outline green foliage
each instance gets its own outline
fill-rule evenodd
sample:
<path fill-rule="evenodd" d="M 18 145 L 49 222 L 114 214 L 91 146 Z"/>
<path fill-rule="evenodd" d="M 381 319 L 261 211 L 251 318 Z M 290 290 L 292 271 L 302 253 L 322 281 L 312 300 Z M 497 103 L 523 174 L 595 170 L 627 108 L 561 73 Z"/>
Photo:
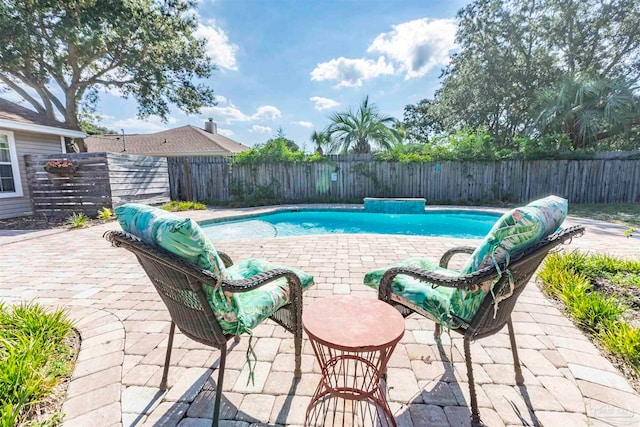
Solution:
<path fill-rule="evenodd" d="M 357 154 L 371 153 L 372 144 L 388 150 L 401 141 L 400 133 L 395 129 L 396 119 L 389 116 L 384 116 L 380 114 L 376 105 L 368 101 L 370 97 L 366 96 L 356 111 L 349 110 L 342 112 L 333 113 L 330 117 L 331 122 L 325 131 L 331 141 L 329 151 L 345 153 L 351 151 Z"/>
<path fill-rule="evenodd" d="M 532 2 L 528 0 L 474 0 L 458 13 L 458 30 L 455 41 L 460 48 L 442 75 L 440 88 L 436 90 L 434 97 L 406 107 L 404 118 L 410 140 L 424 143 L 432 140 L 433 135 L 445 132 L 451 133 L 465 126 L 472 128 L 486 126 L 500 148 L 511 149 L 514 137 L 536 129 L 533 125 L 539 113 L 535 108 L 537 93 L 546 88 L 553 88 L 567 76 L 595 75 L 603 79 L 637 78 L 640 73 L 640 9 L 636 0 L 614 0 L 604 3 L 598 0 L 570 1 L 553 0 Z M 551 127 L 544 133 L 570 132 L 566 129 Z"/>
<path fill-rule="evenodd" d="M 625 322 L 615 322 L 606 328 L 603 328 L 599 331 L 598 338 L 605 346 L 612 353 L 617 355 L 628 362 L 640 373 L 640 329 Z"/>
<path fill-rule="evenodd" d="M 547 293 L 563 302 L 574 320 L 588 331 L 615 355 L 623 360 L 640 374 L 640 330 L 623 320 L 628 307 L 619 300 L 618 293 L 610 296 L 597 289 L 597 284 L 605 278 L 617 286 L 636 286 L 640 271 L 640 261 L 622 259 L 600 254 L 586 254 L 576 251 L 568 253 L 549 254 L 537 276 L 543 283 L 543 288 Z"/>
<path fill-rule="evenodd" d="M 203 81 L 209 77 L 215 68 L 206 52 L 204 40 L 194 37 L 198 24 L 197 17 L 192 12 L 196 2 L 192 0 L 131 1 L 123 0 L 81 1 L 54 0 L 2 0 L 0 4 L 0 81 L 19 95 L 37 111 L 51 118 L 59 113 L 68 125 L 78 128 L 80 111 L 93 112 L 99 97 L 99 90 L 107 88 L 116 89 L 137 101 L 139 116 L 157 115 L 166 120 L 171 103 L 187 113 L 197 113 L 201 107 L 215 104 L 213 92 Z M 33 97 L 26 88 L 30 88 L 39 95 Z"/>
<path fill-rule="evenodd" d="M 282 203 L 282 199 L 277 190 L 282 187 L 276 180 L 267 185 L 251 185 L 239 180 L 235 180 L 230 183 L 229 190 L 233 198 L 233 202 L 228 202 L 227 206 L 257 206 L 274 205 Z"/>
<path fill-rule="evenodd" d="M 79 125 L 80 125 L 80 129 L 88 135 L 95 135 L 114 134 L 118 133 L 117 131 L 100 125 L 94 122 L 85 119 L 81 119 Z"/>
<path fill-rule="evenodd" d="M 68 227 L 69 228 L 71 229 L 82 228 L 89 224 L 88 223 L 90 219 L 83 213 L 74 213 L 69 217 L 67 218 L 66 223 Z"/>
<path fill-rule="evenodd" d="M 41 305 L 24 303 L 11 307 L 0 304 L 0 378 L 0 425 L 7 427 L 26 423 L 32 410 L 32 405 L 47 396 L 62 377 L 70 374 L 73 364 L 73 354 L 64 340 L 70 336 L 73 325 L 66 317 L 64 310 L 49 312 Z M 53 414 L 55 419 L 61 416 Z"/>
<path fill-rule="evenodd" d="M 330 146 L 331 140 L 330 136 L 327 133 L 314 130 L 311 136 L 311 140 L 314 144 L 315 148 L 315 153 L 321 156 L 324 154 L 324 150 L 330 150 Z"/>
<path fill-rule="evenodd" d="M 164 204 L 160 207 L 167 211 L 176 212 L 180 211 L 197 210 L 206 210 L 206 205 L 200 202 L 186 201 L 171 201 Z"/>
<path fill-rule="evenodd" d="M 280 136 L 279 138 L 271 139 L 264 144 L 257 145 L 249 150 L 237 154 L 233 160 L 233 165 L 253 164 L 274 163 L 313 162 L 323 161 L 322 155 L 317 153 L 310 155 L 298 150 L 297 145 L 290 140 Z"/>
<path fill-rule="evenodd" d="M 518 136 L 514 138 L 514 157 L 518 156 L 524 159 L 554 159 L 587 157 L 588 153 L 576 151 L 572 151 L 571 141 L 567 134 L 548 134 L 535 138 Z"/>
<path fill-rule="evenodd" d="M 115 219 L 115 216 L 112 210 L 108 208 L 104 207 L 98 212 L 97 219 L 104 220 L 111 220 Z"/>
<path fill-rule="evenodd" d="M 563 132 L 569 136 L 572 148 L 599 148 L 598 145 L 605 149 L 618 148 L 632 149 L 637 147 L 632 146 L 622 147 L 612 147 L 604 142 L 615 136 L 627 136 L 631 140 L 630 133 L 634 124 L 640 117 L 640 97 L 634 94 L 634 88 L 630 82 L 620 79 L 607 79 L 596 77 L 579 77 L 568 75 L 558 85 L 538 91 L 535 101 L 534 109 L 537 113 L 535 125 L 542 132 Z"/>

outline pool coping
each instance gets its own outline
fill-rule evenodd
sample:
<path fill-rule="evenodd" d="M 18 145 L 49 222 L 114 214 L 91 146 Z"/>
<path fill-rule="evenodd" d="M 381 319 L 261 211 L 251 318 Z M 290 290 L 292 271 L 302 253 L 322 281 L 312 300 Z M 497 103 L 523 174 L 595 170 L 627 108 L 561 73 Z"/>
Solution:
<path fill-rule="evenodd" d="M 253 218 L 260 216 L 284 212 L 309 211 L 327 211 L 364 212 L 364 205 L 359 204 L 355 205 L 335 204 L 306 204 L 304 205 L 286 205 L 270 206 L 255 208 L 239 208 L 244 210 L 236 214 L 231 210 L 227 215 L 198 219 L 197 221 L 199 225 L 207 225 L 234 220 L 241 220 Z M 502 215 L 507 209 L 487 207 L 459 206 L 443 205 L 431 205 L 424 208 L 424 213 L 439 212 L 456 212 L 473 211 L 488 214 Z M 394 215 L 416 215 L 414 214 L 404 214 L 398 213 Z M 244 209 L 250 209 L 253 211 L 245 213 Z M 207 212 L 212 211 L 218 211 L 208 209 Z"/>

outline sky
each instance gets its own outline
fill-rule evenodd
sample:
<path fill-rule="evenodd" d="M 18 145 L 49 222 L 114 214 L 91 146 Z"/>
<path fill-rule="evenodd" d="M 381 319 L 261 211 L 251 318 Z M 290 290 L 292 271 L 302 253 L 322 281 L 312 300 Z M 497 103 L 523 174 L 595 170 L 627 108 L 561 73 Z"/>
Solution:
<path fill-rule="evenodd" d="M 430 97 L 439 84 L 438 77 L 455 49 L 456 13 L 467 1 L 397 0 L 304 1 L 280 0 L 201 0 L 198 4 L 199 25 L 197 36 L 207 39 L 206 50 L 218 68 L 206 82 L 214 90 L 218 104 L 214 107 L 206 107 L 197 115 L 186 115 L 174 106 L 165 124 L 156 116 L 142 121 L 136 117 L 136 101 L 119 97 L 116 92 L 102 92 L 98 106 L 103 126 L 128 133 L 149 133 L 188 124 L 202 127 L 210 116 L 217 124 L 219 132 L 249 146 L 265 142 L 282 126 L 286 136 L 308 151 L 312 150 L 310 134 L 327 126 L 330 113 L 357 106 L 367 94 L 383 114 L 401 119 L 405 105 Z"/>

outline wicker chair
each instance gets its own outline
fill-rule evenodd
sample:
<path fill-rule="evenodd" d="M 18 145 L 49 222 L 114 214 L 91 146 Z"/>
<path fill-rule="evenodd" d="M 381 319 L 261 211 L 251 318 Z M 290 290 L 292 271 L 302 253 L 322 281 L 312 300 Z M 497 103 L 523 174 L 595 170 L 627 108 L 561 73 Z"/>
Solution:
<path fill-rule="evenodd" d="M 105 238 L 115 246 L 124 248 L 134 253 L 167 307 L 172 318 L 162 380 L 159 388 L 165 391 L 175 329 L 176 324 L 184 335 L 196 341 L 219 349 L 221 353 L 212 425 L 217 427 L 218 423 L 227 349 L 227 341 L 233 337 L 239 341 L 239 336 L 225 334 L 219 325 L 202 289 L 203 283 L 215 287 L 221 285 L 224 291 L 245 292 L 258 288 L 279 278 L 286 278 L 288 282 L 291 302 L 273 313 L 270 318 L 294 334 L 295 358 L 295 378 L 301 377 L 302 322 L 302 288 L 300 280 L 292 271 L 284 269 L 274 269 L 254 276 L 248 279 L 231 281 L 224 280 L 219 284 L 218 278 L 196 266 L 162 249 L 150 246 L 131 234 L 118 231 L 110 231 L 105 234 Z M 234 264 L 229 256 L 217 251 L 227 267 Z"/>
<path fill-rule="evenodd" d="M 471 426 L 483 426 L 479 413 L 475 388 L 470 350 L 470 341 L 496 334 L 507 325 L 514 362 L 516 384 L 524 383 L 517 351 L 511 316 L 518 297 L 550 250 L 576 236 L 582 235 L 585 229 L 581 226 L 575 226 L 549 236 L 530 248 L 512 257 L 508 268 L 511 272 L 515 287 L 513 293 L 499 303 L 499 308 L 494 317 L 494 299 L 490 292 L 486 295 L 473 319 L 469 322 L 465 322 L 460 319 L 461 326 L 452 330 L 464 336 L 464 355 L 466 363 L 471 402 Z M 393 293 L 391 286 L 394 278 L 399 275 L 406 275 L 427 282 L 426 286 L 442 286 L 468 290 L 477 290 L 481 284 L 495 280 L 499 274 L 495 266 L 457 277 L 449 277 L 430 271 L 415 268 L 398 266 L 388 269 L 383 275 L 379 288 L 379 299 L 394 305 L 405 317 L 414 312 L 436 321 L 433 315 L 410 301 Z M 440 260 L 440 267 L 447 268 L 449 261 L 456 254 L 461 253 L 472 254 L 475 248 L 471 247 L 457 247 L 447 251 Z M 506 295 L 510 288 L 507 274 L 503 274 L 493 288 L 496 296 Z M 441 329 L 440 323 L 436 323 L 434 337 L 439 340 Z M 503 272 L 506 266 L 503 262 L 499 267 Z"/>

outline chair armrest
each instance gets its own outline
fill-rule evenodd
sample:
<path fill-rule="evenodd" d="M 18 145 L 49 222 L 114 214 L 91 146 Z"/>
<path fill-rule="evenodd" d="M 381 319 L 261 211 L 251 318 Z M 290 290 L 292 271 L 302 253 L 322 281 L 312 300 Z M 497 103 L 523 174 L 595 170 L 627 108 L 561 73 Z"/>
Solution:
<path fill-rule="evenodd" d="M 439 266 L 443 268 L 448 268 L 449 262 L 453 256 L 459 253 L 472 254 L 475 250 L 475 248 L 470 246 L 462 246 L 458 247 L 455 247 L 446 251 L 440 259 Z"/>
<path fill-rule="evenodd" d="M 233 261 L 230 256 L 226 254 L 227 253 L 220 251 L 216 251 L 223 262 L 225 266 L 225 267 L 229 267 L 233 265 Z"/>
<path fill-rule="evenodd" d="M 290 288 L 298 288 L 301 296 L 302 290 L 302 286 L 299 278 L 293 271 L 285 269 L 274 269 L 259 273 L 249 278 L 238 280 L 233 280 L 223 279 L 221 284 L 223 291 L 235 292 L 247 292 L 256 289 L 280 278 L 286 278 L 289 284 Z"/>
<path fill-rule="evenodd" d="M 435 287 L 442 286 L 470 291 L 477 291 L 481 284 L 496 277 L 497 273 L 495 269 L 487 268 L 466 275 L 453 277 L 440 274 L 436 272 L 413 267 L 393 267 L 386 271 L 381 280 L 379 287 L 379 299 L 389 301 L 392 290 L 391 285 L 396 276 L 401 275 L 406 275 L 425 282 Z"/>

